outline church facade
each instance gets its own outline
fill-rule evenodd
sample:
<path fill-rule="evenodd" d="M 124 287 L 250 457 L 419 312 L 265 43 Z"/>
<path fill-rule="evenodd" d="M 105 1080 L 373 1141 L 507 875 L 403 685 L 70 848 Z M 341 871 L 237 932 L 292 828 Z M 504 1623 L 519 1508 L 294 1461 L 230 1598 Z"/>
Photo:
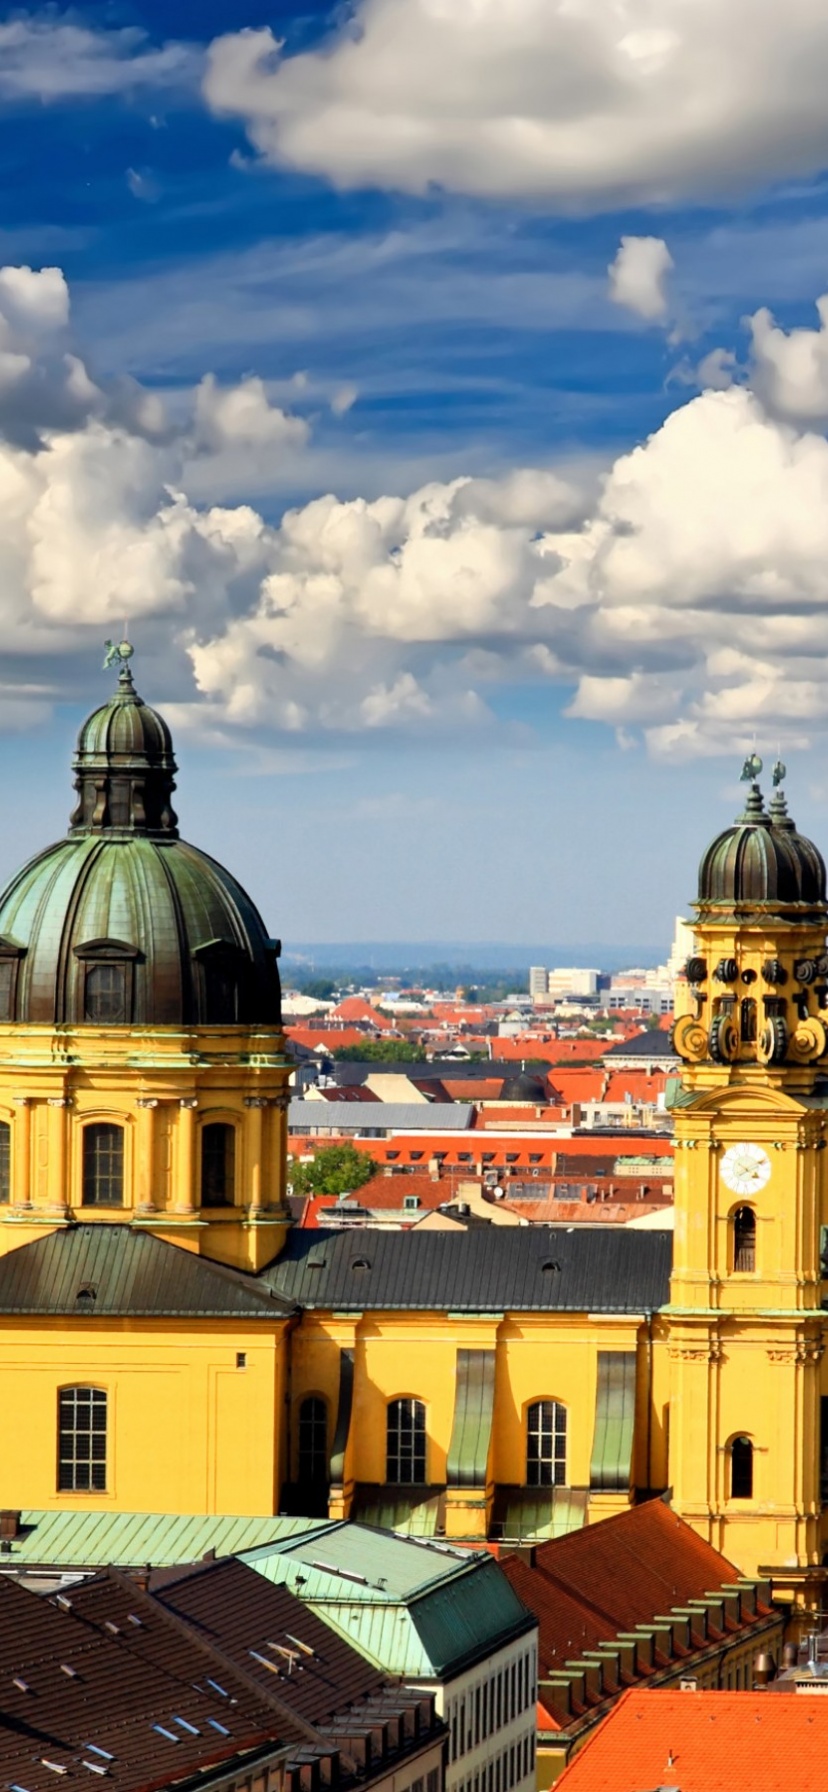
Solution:
<path fill-rule="evenodd" d="M 806 1604 L 819 1599 L 826 1543 L 825 1229 L 828 1224 L 828 971 L 825 866 L 775 796 L 768 807 L 754 784 L 743 815 L 703 855 L 687 1005 L 674 1031 L 684 1070 L 670 1093 L 676 1121 L 675 1234 L 590 1228 L 473 1229 L 460 1235 L 292 1232 L 286 1205 L 286 1110 L 291 1065 L 281 1024 L 277 943 L 232 874 L 180 838 L 172 802 L 176 768 L 167 724 L 135 692 L 125 643 L 116 692 L 82 727 L 74 763 L 77 798 L 67 837 L 28 863 L 0 896 L 0 1504 L 3 1508 L 212 1513 L 328 1512 L 452 1539 L 524 1539 L 558 1534 L 658 1492 L 747 1575 L 762 1571 Z"/>

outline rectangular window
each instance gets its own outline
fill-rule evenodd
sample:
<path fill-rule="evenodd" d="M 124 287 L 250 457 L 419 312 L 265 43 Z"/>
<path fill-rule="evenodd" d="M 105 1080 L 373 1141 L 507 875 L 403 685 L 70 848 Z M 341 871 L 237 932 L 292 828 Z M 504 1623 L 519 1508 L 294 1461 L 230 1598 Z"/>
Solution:
<path fill-rule="evenodd" d="M 204 1206 L 232 1205 L 235 1197 L 235 1127 L 224 1123 L 211 1123 L 203 1127 L 201 1135 L 201 1201 Z"/>
<path fill-rule="evenodd" d="M 461 1755 L 466 1752 L 466 1734 L 465 1711 L 465 1697 L 460 1700 L 459 1726 L 460 1748 Z"/>
<path fill-rule="evenodd" d="M 488 1680 L 483 1684 L 482 1693 L 482 1732 L 484 1739 L 489 1735 L 489 1684 Z"/>
<path fill-rule="evenodd" d="M 97 1123 L 86 1126 L 83 1133 L 83 1204 L 113 1206 L 123 1204 L 124 1154 L 124 1135 L 122 1126 L 105 1123 Z"/>
<path fill-rule="evenodd" d="M 823 1504 L 828 1504 L 828 1396 L 822 1396 L 820 1402 L 820 1498 Z"/>
<path fill-rule="evenodd" d="M 131 1018 L 127 1010 L 127 977 L 129 968 L 126 963 L 108 962 L 88 965 L 86 970 L 84 996 L 84 1018 L 90 1022 L 125 1023 Z"/>
<path fill-rule="evenodd" d="M 17 958 L 5 958 L 0 961 L 0 1022 L 11 1022 L 14 1018 L 14 1004 L 13 1000 L 18 964 Z"/>
<path fill-rule="evenodd" d="M 476 1747 L 479 1744 L 481 1732 L 481 1687 L 478 1685 L 475 1690 L 475 1709 L 474 1732 L 474 1741 Z"/>
<path fill-rule="evenodd" d="M 107 1419 L 107 1395 L 103 1390 L 89 1387 L 74 1387 L 59 1390 L 59 1443 L 58 1490 L 75 1492 L 106 1491 Z"/>
<path fill-rule="evenodd" d="M 439 1792 L 439 1774 L 437 1770 L 430 1770 L 427 1776 L 426 1783 L 426 1792 Z"/>
<path fill-rule="evenodd" d="M 8 1204 L 11 1196 L 11 1130 L 9 1124 L 5 1122 L 0 1122 L 0 1204 Z"/>

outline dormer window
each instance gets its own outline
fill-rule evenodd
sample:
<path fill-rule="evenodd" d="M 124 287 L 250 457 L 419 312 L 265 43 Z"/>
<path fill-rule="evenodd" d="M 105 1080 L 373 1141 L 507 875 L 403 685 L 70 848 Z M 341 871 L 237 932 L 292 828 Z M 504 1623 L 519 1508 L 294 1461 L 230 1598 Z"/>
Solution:
<path fill-rule="evenodd" d="M 84 998 L 84 1019 L 95 1022 L 127 1022 L 127 1012 L 126 965 L 117 963 L 89 965 L 86 972 Z"/>
<path fill-rule="evenodd" d="M 0 1023 L 13 1022 L 16 1017 L 16 994 L 20 963 L 26 950 L 0 938 Z"/>
<path fill-rule="evenodd" d="M 195 974 L 199 990 L 199 1020 L 202 1025 L 235 1025 L 241 1018 L 240 986 L 244 968 L 244 956 L 234 942 L 222 939 L 213 939 L 197 947 L 193 954 Z"/>
<path fill-rule="evenodd" d="M 92 1024 L 129 1025 L 133 1018 L 134 965 L 140 955 L 137 948 L 125 942 L 113 939 L 98 939 L 74 948 L 83 980 L 83 1019 Z"/>

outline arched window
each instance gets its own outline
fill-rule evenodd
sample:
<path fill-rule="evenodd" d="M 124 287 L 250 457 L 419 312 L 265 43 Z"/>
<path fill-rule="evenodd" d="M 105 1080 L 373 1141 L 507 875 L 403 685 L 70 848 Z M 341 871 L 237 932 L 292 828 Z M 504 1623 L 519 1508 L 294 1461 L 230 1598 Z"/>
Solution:
<path fill-rule="evenodd" d="M 426 1484 L 426 1409 L 424 1403 L 412 1398 L 401 1398 L 389 1403 L 387 1411 L 387 1448 L 386 1479 L 388 1483 L 405 1485 Z"/>
<path fill-rule="evenodd" d="M 747 1437 L 736 1437 L 730 1444 L 730 1498 L 751 1499 L 753 1495 L 753 1444 Z"/>
<path fill-rule="evenodd" d="M 328 1451 L 327 1447 L 328 1411 L 326 1402 L 320 1396 L 310 1396 L 302 1401 L 299 1412 L 298 1457 L 299 1482 L 319 1484 L 328 1480 Z"/>
<path fill-rule="evenodd" d="M 208 1207 L 233 1204 L 235 1196 L 235 1129 L 232 1125 L 223 1123 L 211 1123 L 202 1128 L 201 1189 L 201 1203 Z"/>
<path fill-rule="evenodd" d="M 741 1206 L 733 1213 L 733 1269 L 738 1272 L 753 1272 L 756 1267 L 756 1217 L 753 1209 L 748 1206 Z"/>
<path fill-rule="evenodd" d="M 0 1122 L 0 1204 L 8 1204 L 11 1196 L 11 1128 L 7 1122 Z"/>
<path fill-rule="evenodd" d="M 60 1389 L 58 1400 L 58 1490 L 62 1492 L 101 1492 L 106 1490 L 107 1468 L 107 1393 L 101 1389 L 87 1386 L 75 1386 Z"/>
<path fill-rule="evenodd" d="M 529 1486 L 546 1486 L 563 1485 L 566 1481 L 566 1441 L 567 1411 L 563 1403 L 546 1399 L 531 1404 L 527 1411 L 526 1464 L 526 1481 Z"/>
<path fill-rule="evenodd" d="M 123 1204 L 124 1162 L 124 1135 L 122 1127 L 109 1123 L 95 1123 L 85 1127 L 83 1135 L 83 1174 L 82 1203 L 86 1206 L 119 1206 Z"/>

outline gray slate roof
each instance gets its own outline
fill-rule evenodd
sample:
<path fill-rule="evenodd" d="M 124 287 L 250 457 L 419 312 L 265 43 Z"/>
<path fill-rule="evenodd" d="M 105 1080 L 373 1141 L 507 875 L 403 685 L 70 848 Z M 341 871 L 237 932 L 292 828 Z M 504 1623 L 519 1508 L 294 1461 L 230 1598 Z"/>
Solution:
<path fill-rule="evenodd" d="M 473 1117 L 473 1108 L 467 1103 L 412 1102 L 330 1103 L 317 1100 L 291 1100 L 289 1107 L 288 1124 L 290 1130 L 309 1127 L 324 1127 L 340 1133 L 363 1133 L 379 1129 L 402 1133 L 415 1131 L 438 1132 L 469 1130 Z"/>
<path fill-rule="evenodd" d="M 364 1084 L 368 1077 L 376 1073 L 407 1076 L 418 1082 L 444 1079 L 469 1081 L 494 1079 L 516 1075 L 515 1060 L 486 1059 L 482 1060 L 436 1059 L 428 1061 L 390 1061 L 386 1062 L 339 1060 L 333 1062 L 332 1079 L 341 1086 Z"/>
<path fill-rule="evenodd" d="M 609 1064 L 618 1059 L 637 1058 L 643 1061 L 653 1061 L 678 1062 L 678 1056 L 675 1051 L 670 1033 L 660 1028 L 646 1030 L 631 1037 L 617 1042 L 608 1048 L 604 1054 L 605 1059 Z"/>
<path fill-rule="evenodd" d="M 271 1319 L 293 1311 L 292 1303 L 254 1277 L 207 1261 L 149 1234 L 118 1224 L 87 1223 L 60 1230 L 0 1257 L 0 1314 L 71 1314 L 77 1317 L 174 1315 L 204 1318 L 240 1318 Z"/>
<path fill-rule="evenodd" d="M 643 1312 L 657 1309 L 668 1301 L 672 1245 L 670 1233 L 594 1227 L 537 1226 L 529 1228 L 479 1228 L 458 1235 L 445 1233 L 293 1231 L 282 1256 L 258 1278 L 303 1308 L 388 1309 L 488 1312 L 521 1311 Z"/>

